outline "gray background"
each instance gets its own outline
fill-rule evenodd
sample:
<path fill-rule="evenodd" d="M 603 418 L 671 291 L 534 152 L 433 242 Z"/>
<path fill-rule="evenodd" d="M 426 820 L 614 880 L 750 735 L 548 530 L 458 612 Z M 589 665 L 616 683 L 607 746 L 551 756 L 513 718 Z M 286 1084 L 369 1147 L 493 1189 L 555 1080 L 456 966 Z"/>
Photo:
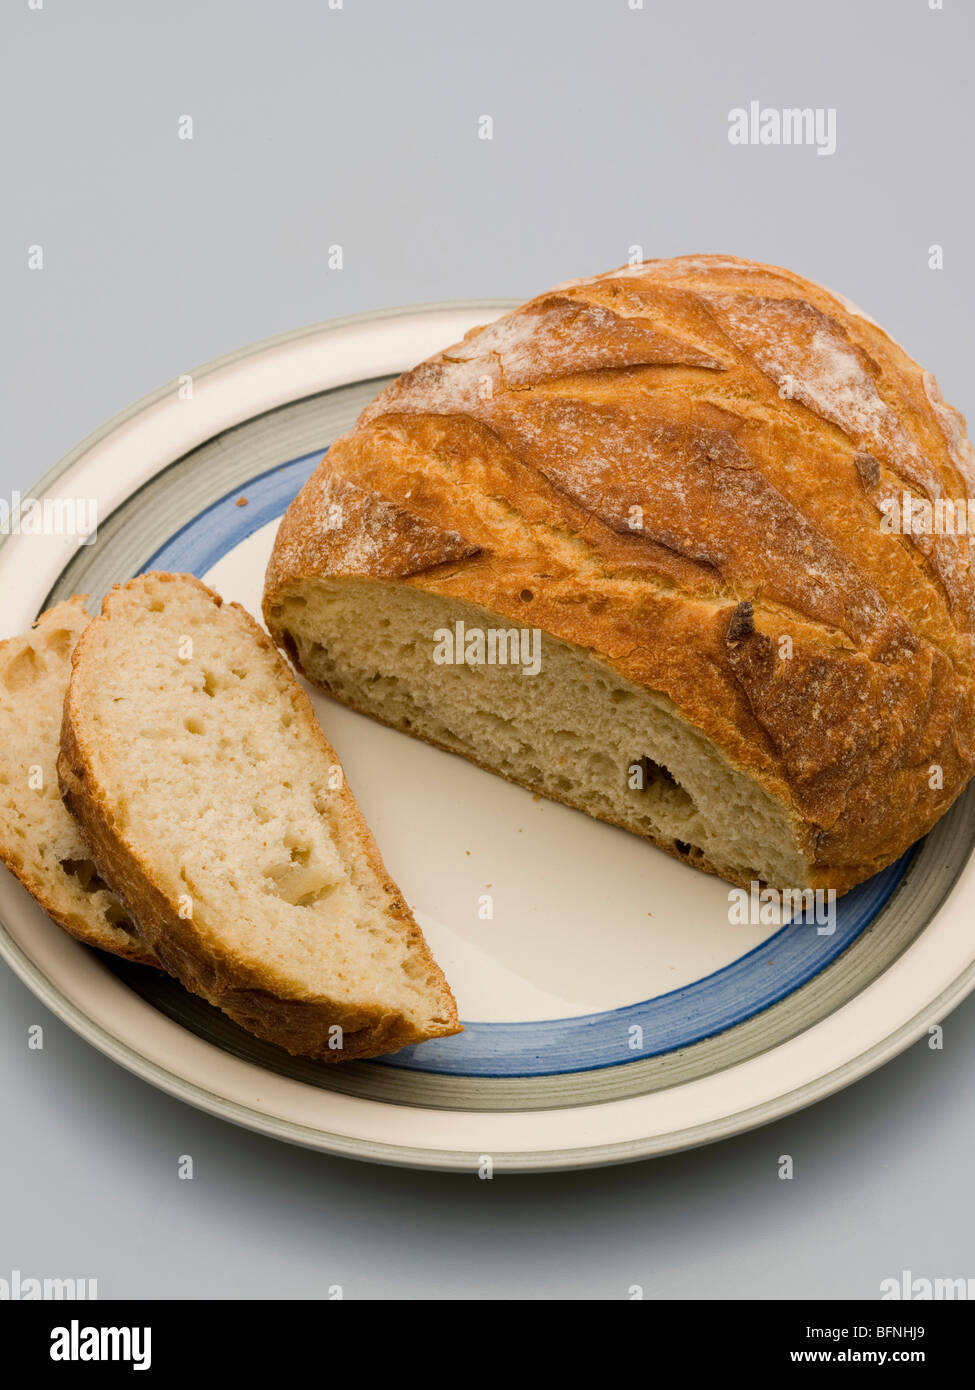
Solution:
<path fill-rule="evenodd" d="M 335 12 L 322 0 L 43 0 L 5 3 L 0 90 L 5 149 L 0 257 L 4 400 L 0 495 L 28 487 L 80 438 L 139 396 L 210 358 L 282 330 L 352 312 L 427 300 L 533 294 L 562 278 L 613 267 L 638 243 L 647 256 L 719 250 L 784 264 L 850 295 L 937 374 L 947 397 L 966 412 L 975 406 L 970 354 L 975 282 L 971 253 L 970 92 L 973 7 L 957 0 L 932 13 L 926 0 L 682 0 L 630 10 L 628 0 L 348 0 Z M 885 1276 L 974 1277 L 971 1170 L 975 998 L 948 1019 L 943 1053 L 921 1044 L 852 1089 L 789 1120 L 706 1150 L 607 1171 L 491 1181 L 369 1167 L 285 1147 L 198 1114 L 128 1075 L 57 1024 L 5 968 L 0 969 L 0 1273 L 97 1277 L 101 1296 L 321 1296 L 340 1283 L 347 1297 L 622 1298 L 636 1282 L 648 1297 L 876 1296 Z M 838 150 L 829 158 L 810 148 L 734 148 L 727 141 L 727 111 L 755 99 L 768 106 L 836 107 Z M 27 1051 L 26 1029 L 45 1023 L 45 1051 Z M 177 1181 L 177 1156 L 194 1155 L 196 1179 Z M 44 271 L 27 271 L 27 246 L 44 246 Z M 779 1154 L 796 1160 L 796 1180 L 777 1180 Z M 479 115 L 494 116 L 494 141 L 475 138 Z M 345 269 L 328 271 L 327 247 L 344 246 Z M 928 247 L 944 245 L 945 270 L 928 270 Z M 177 119 L 193 115 L 194 141 L 177 140 Z"/>

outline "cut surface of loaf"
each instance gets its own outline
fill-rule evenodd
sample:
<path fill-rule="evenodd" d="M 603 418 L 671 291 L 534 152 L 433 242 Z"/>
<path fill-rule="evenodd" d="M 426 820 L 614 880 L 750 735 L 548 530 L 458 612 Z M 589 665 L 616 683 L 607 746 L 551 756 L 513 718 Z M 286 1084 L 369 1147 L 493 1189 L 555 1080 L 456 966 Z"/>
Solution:
<path fill-rule="evenodd" d="M 353 707 L 649 838 L 687 861 L 735 882 L 845 890 L 891 863 L 946 812 L 975 770 L 975 576 L 965 512 L 975 493 L 975 459 L 961 415 L 945 402 L 933 377 L 848 301 L 788 271 L 721 255 L 648 262 L 557 286 L 397 378 L 330 449 L 281 522 L 266 579 L 263 613 L 271 634 L 310 679 Z M 472 665 L 439 662 L 437 634 L 457 627 L 540 634 L 541 670 L 482 660 L 474 644 Z M 898 527 L 894 507 L 908 497 L 914 520 Z"/>
<path fill-rule="evenodd" d="M 64 715 L 59 773 L 66 800 L 81 824 L 99 869 L 137 916 L 144 936 L 168 970 L 251 1032 L 298 1054 L 329 1061 L 372 1056 L 459 1030 L 453 997 L 400 893 L 388 874 L 307 698 L 269 640 L 249 615 L 187 575 L 146 574 L 112 591 L 77 647 Z"/>
<path fill-rule="evenodd" d="M 125 910 L 100 878 L 81 833 L 61 800 L 56 769 L 63 702 L 70 674 L 72 652 L 89 619 L 82 597 L 73 597 L 40 615 L 30 632 L 0 643 L 0 858 L 56 922 L 81 941 L 139 963 L 155 964 L 151 950 L 140 940 Z"/>
<path fill-rule="evenodd" d="M 779 804 L 751 779 L 737 771 L 700 733 L 684 722 L 666 696 L 644 692 L 577 647 L 547 636 L 540 637 L 538 671 L 529 676 L 519 664 L 435 664 L 431 658 L 437 632 L 484 633 L 494 620 L 487 611 L 402 586 L 354 581 L 315 588 L 292 631 L 301 670 L 337 699 L 393 727 L 460 755 L 513 781 L 644 836 L 690 864 L 703 860 L 716 872 L 736 882 L 802 883 L 804 872 L 788 819 Z M 303 638 L 305 632 L 327 633 L 327 643 Z"/>

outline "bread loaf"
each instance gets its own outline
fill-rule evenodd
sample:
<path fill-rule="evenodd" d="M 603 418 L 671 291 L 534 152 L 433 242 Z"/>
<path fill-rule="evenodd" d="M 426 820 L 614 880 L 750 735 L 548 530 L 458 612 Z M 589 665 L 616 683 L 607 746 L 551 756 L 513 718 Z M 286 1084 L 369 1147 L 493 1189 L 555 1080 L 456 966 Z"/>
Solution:
<path fill-rule="evenodd" d="M 85 943 L 142 964 L 156 963 L 150 949 L 141 941 L 126 911 L 100 878 L 78 828 L 61 801 L 56 770 L 63 701 L 70 673 L 72 652 L 89 619 L 82 597 L 75 597 L 40 615 L 30 632 L 0 643 L 0 859 L 19 879 L 50 916 L 69 933 Z"/>
<path fill-rule="evenodd" d="M 454 1000 L 399 890 L 392 882 L 305 695 L 261 628 L 241 608 L 222 599 L 190 576 L 149 573 L 113 590 L 77 645 L 64 711 L 59 768 L 62 792 L 83 830 L 99 872 L 137 919 L 145 939 L 168 971 L 250 1031 L 295 1053 L 330 1061 L 370 1056 L 459 1031 Z"/>
<path fill-rule="evenodd" d="M 961 416 L 945 402 L 934 379 L 850 302 L 787 271 L 721 255 L 640 264 L 556 287 L 402 375 L 331 448 L 282 521 L 267 574 L 263 613 L 272 635 L 310 679 L 346 704 L 545 794 L 640 834 L 689 863 L 740 884 L 847 889 L 890 863 L 935 823 L 963 789 L 975 766 L 972 547 L 964 517 L 975 488 L 975 465 Z M 947 504 L 958 504 L 955 527 L 943 525 Z"/>

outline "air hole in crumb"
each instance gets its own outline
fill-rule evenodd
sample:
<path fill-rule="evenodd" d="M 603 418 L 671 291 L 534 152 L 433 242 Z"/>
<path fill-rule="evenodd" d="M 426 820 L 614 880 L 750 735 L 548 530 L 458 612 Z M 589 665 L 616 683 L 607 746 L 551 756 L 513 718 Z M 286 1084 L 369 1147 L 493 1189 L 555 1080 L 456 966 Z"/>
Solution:
<path fill-rule="evenodd" d="M 288 851 L 288 859 L 282 858 L 263 870 L 264 874 L 278 897 L 296 907 L 311 907 L 320 902 L 335 890 L 336 884 L 325 870 L 314 862 L 311 846 L 285 836 L 283 848 Z"/>
<path fill-rule="evenodd" d="M 215 696 L 218 687 L 214 673 L 205 670 L 204 675 L 203 690 L 206 695 L 212 698 Z"/>
<path fill-rule="evenodd" d="M 77 859 L 67 858 L 59 861 L 59 865 L 68 876 L 76 878 L 81 890 L 87 893 L 93 893 L 103 890 L 107 890 L 107 885 L 99 875 L 93 860 L 85 858 Z"/>
<path fill-rule="evenodd" d="M 294 900 L 293 905 L 299 907 L 311 907 L 327 898 L 335 889 L 335 884 L 328 884 Z"/>
<path fill-rule="evenodd" d="M 164 601 L 160 598 L 153 598 L 148 605 L 150 612 L 160 612 L 164 610 Z"/>
<path fill-rule="evenodd" d="M 34 648 L 27 646 L 11 660 L 3 676 L 4 685 L 13 693 L 30 686 L 45 669 Z"/>
<path fill-rule="evenodd" d="M 698 846 L 691 845 L 675 839 L 674 843 L 675 847 L 680 854 L 693 862 L 702 859 L 704 854 L 703 850 Z"/>
<path fill-rule="evenodd" d="M 637 762 L 641 772 L 641 781 L 642 789 L 646 790 L 651 788 L 678 787 L 679 783 L 665 766 L 643 755 Z"/>
<path fill-rule="evenodd" d="M 195 716 L 187 716 L 183 722 L 184 729 L 188 732 L 195 735 L 202 735 L 205 730 L 204 722 L 199 718 Z"/>
<path fill-rule="evenodd" d="M 120 904 L 113 897 L 105 907 L 104 916 L 109 925 L 124 931 L 129 934 L 136 934 L 134 925 Z"/>
<path fill-rule="evenodd" d="M 45 637 L 45 647 L 60 657 L 67 657 L 71 650 L 74 640 L 74 634 L 69 630 L 60 628 L 49 631 Z"/>
<path fill-rule="evenodd" d="M 291 632 L 287 630 L 283 630 L 281 637 L 281 642 L 282 646 L 292 663 L 298 665 L 298 653 L 297 644 Z"/>

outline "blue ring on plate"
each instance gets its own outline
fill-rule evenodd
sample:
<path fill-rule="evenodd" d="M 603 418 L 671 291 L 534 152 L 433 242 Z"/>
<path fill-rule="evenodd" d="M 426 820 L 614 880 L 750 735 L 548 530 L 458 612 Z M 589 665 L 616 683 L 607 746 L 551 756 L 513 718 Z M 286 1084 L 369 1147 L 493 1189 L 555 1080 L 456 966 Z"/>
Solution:
<path fill-rule="evenodd" d="M 793 993 L 835 960 L 871 924 L 900 882 L 914 853 L 912 849 L 893 865 L 835 901 L 836 927 L 830 936 L 819 936 L 814 924 L 796 923 L 785 926 L 756 948 L 721 969 L 679 989 L 617 1009 L 571 1018 L 524 1022 L 464 1021 L 465 1033 L 428 1043 L 368 1064 L 452 1076 L 495 1078 L 545 1076 L 611 1067 L 682 1049 L 736 1026 Z M 263 473 L 246 484 L 247 505 L 239 505 L 240 488 L 215 502 L 175 533 L 143 567 L 192 573 L 201 578 L 226 554 L 259 529 L 281 516 L 326 451 L 317 450 Z"/>

